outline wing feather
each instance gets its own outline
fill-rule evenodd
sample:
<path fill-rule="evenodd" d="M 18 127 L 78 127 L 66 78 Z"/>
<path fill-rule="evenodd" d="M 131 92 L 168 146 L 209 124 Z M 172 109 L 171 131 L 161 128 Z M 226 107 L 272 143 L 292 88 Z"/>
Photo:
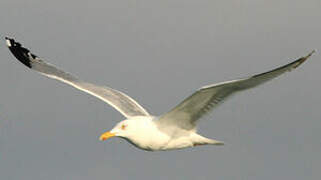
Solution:
<path fill-rule="evenodd" d="M 127 118 L 135 116 L 149 116 L 148 112 L 134 100 L 125 94 L 112 88 L 101 86 L 96 85 L 82 81 L 68 73 L 61 70 L 56 67 L 55 66 L 45 62 L 41 59 L 32 53 L 27 49 L 21 46 L 21 44 L 17 42 L 13 39 L 6 37 L 6 42 L 8 47 L 15 57 L 23 64 L 31 69 L 36 71 L 48 77 L 61 81 L 98 98 L 109 104 L 117 110 Z"/>
<path fill-rule="evenodd" d="M 172 125 L 179 126 L 182 128 L 190 130 L 195 128 L 197 120 L 210 111 L 229 97 L 233 94 L 240 91 L 255 87 L 264 83 L 288 71 L 290 71 L 296 68 L 309 58 L 315 51 L 312 51 L 311 53 L 304 57 L 299 58 L 293 62 L 283 66 L 270 71 L 249 77 L 210 85 L 203 87 L 187 98 L 182 102 L 170 111 L 161 116 L 157 122 L 161 125 Z"/>

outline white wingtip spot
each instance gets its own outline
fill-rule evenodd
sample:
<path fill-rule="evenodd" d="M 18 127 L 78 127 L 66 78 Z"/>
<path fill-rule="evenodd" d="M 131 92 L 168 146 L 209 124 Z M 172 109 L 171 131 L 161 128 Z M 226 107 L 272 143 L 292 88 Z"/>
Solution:
<path fill-rule="evenodd" d="M 9 39 L 6 39 L 6 43 L 8 47 L 11 47 L 12 45 Z"/>

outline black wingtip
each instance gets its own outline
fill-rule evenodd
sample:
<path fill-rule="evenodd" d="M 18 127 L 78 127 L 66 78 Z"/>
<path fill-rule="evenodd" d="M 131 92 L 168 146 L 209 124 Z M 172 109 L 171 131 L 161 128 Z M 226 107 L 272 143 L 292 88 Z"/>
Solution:
<path fill-rule="evenodd" d="M 303 57 L 302 57 L 296 61 L 299 62 L 293 67 L 296 68 L 306 61 L 306 60 L 316 52 L 315 50 L 312 50 L 309 54 Z"/>
<path fill-rule="evenodd" d="M 31 59 L 29 58 L 36 58 L 36 56 L 32 54 L 31 54 L 29 50 L 21 46 L 21 44 L 15 41 L 13 38 L 5 37 L 6 43 L 9 49 L 12 53 L 19 61 L 25 65 L 30 68 L 32 67 L 31 64 Z"/>
<path fill-rule="evenodd" d="M 306 56 L 309 57 L 317 51 L 315 50 L 313 50 Z"/>

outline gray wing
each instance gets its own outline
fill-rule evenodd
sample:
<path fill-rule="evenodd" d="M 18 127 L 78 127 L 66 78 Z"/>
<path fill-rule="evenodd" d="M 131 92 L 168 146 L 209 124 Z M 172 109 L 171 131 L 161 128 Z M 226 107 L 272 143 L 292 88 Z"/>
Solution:
<path fill-rule="evenodd" d="M 8 47 L 14 56 L 22 63 L 28 67 L 48 77 L 61 81 L 70 85 L 78 89 L 86 92 L 100 99 L 109 104 L 116 109 L 127 118 L 135 116 L 149 116 L 149 113 L 135 101 L 131 98 L 125 94 L 121 92 L 108 87 L 99 86 L 89 83 L 83 81 L 78 79 L 70 74 L 63 71 L 50 64 L 45 62 L 35 55 L 31 53 L 28 49 L 22 47 L 20 43 L 14 41 L 14 39 L 8 38 L 6 36 L 6 42 Z"/>
<path fill-rule="evenodd" d="M 182 102 L 170 111 L 159 118 L 158 123 L 161 125 L 173 125 L 178 126 L 185 129 L 194 129 L 196 125 L 196 121 L 208 112 L 221 103 L 228 97 L 236 92 L 244 90 L 255 87 L 268 81 L 286 72 L 296 68 L 300 65 L 312 55 L 315 52 L 313 51 L 306 56 L 296 60 L 293 62 L 268 72 L 262 73 L 251 77 L 234 80 L 216 84 L 210 85 L 203 87 L 187 98 Z"/>

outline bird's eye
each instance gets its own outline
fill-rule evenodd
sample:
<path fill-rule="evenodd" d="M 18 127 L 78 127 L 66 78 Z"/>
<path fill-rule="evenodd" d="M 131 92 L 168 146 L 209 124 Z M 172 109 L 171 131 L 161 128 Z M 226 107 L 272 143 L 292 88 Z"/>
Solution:
<path fill-rule="evenodd" d="M 124 130 L 126 129 L 127 125 L 123 124 L 122 123 L 121 129 Z"/>

